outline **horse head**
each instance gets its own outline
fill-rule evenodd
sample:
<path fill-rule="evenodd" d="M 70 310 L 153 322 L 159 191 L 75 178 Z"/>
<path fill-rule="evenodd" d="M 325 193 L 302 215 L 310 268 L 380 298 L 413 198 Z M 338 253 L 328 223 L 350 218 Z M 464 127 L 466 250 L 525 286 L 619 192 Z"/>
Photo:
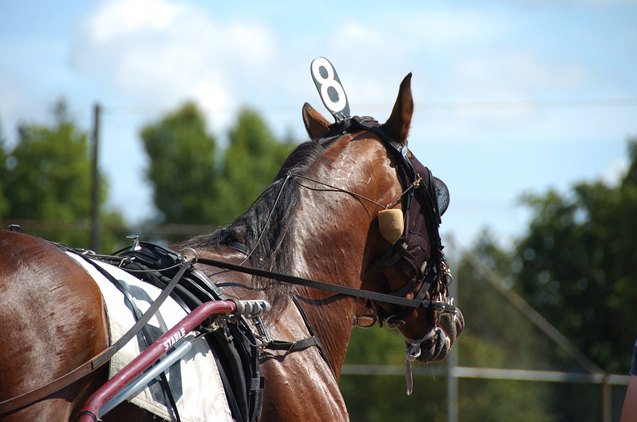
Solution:
<path fill-rule="evenodd" d="M 371 222 L 367 237 L 365 257 L 360 273 L 362 289 L 409 300 L 409 306 L 372 299 L 358 299 L 355 322 L 365 326 L 365 321 L 382 323 L 400 330 L 407 344 L 407 361 L 435 361 L 444 359 L 464 326 L 463 314 L 455 306 L 448 290 L 451 274 L 443 253 L 443 248 L 438 229 L 442 213 L 446 210 L 448 195 L 445 185 L 420 163 L 406 146 L 414 107 L 411 90 L 411 73 L 403 79 L 390 117 L 383 125 L 370 118 L 347 118 L 332 124 L 308 104 L 303 107 L 303 122 L 312 141 L 324 144 L 341 142 L 362 144 L 363 139 L 374 139 L 376 151 L 371 157 L 376 157 L 376 164 L 367 169 L 366 198 L 359 194 L 357 200 L 373 206 L 366 208 Z M 364 161 L 369 155 L 358 157 Z"/>

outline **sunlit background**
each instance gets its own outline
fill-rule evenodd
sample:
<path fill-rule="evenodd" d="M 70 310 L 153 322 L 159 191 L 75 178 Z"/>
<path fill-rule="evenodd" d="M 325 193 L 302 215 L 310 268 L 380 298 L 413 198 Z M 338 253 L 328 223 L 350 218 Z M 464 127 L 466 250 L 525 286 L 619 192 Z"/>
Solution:
<path fill-rule="evenodd" d="M 80 125 L 90 130 L 92 105 L 98 101 L 104 108 L 100 165 L 110 181 L 109 205 L 122 211 L 131 225 L 153 215 L 151 196 L 143 175 L 146 160 L 139 138 L 140 127 L 191 98 L 204 110 L 212 131 L 222 140 L 239 107 L 249 104 L 259 111 L 278 137 L 291 133 L 301 141 L 305 136 L 300 117 L 300 108 L 306 100 L 325 113 L 309 75 L 309 62 L 318 55 L 330 58 L 347 90 L 353 114 L 372 115 L 380 120 L 387 119 L 401 79 L 411 71 L 416 109 L 410 140 L 412 151 L 450 186 L 452 200 L 442 231 L 454 234 L 460 243 L 467 244 L 486 226 L 504 242 L 523 231 L 528 215 L 517 199 L 525 192 L 539 192 L 551 186 L 564 191 L 577 181 L 601 178 L 612 184 L 626 164 L 626 138 L 636 133 L 637 101 L 637 3 L 633 1 L 546 1 L 366 2 L 364 7 L 354 2 L 207 2 L 166 0 L 55 2 L 27 0 L 0 5 L 0 124 L 10 146 L 15 141 L 18 122 L 48 123 L 53 102 L 63 97 Z"/>
<path fill-rule="evenodd" d="M 210 130 L 223 150 L 242 107 L 249 106 L 265 120 L 277 140 L 306 141 L 300 110 L 305 101 L 327 115 L 310 76 L 310 62 L 319 55 L 329 58 L 337 70 L 354 115 L 371 115 L 383 122 L 389 116 L 401 79 L 411 71 L 415 110 L 409 144 L 416 156 L 450 187 L 451 206 L 443 218 L 442 232 L 457 278 L 458 298 L 469 324 L 447 364 L 417 367 L 414 397 L 404 396 L 404 352 L 402 341 L 387 330 L 355 330 L 340 385 L 352 415 L 370 421 L 391 419 L 399 408 L 402 420 L 458 420 L 455 410 L 460 409 L 460 420 L 556 420 L 617 420 L 623 400 L 637 318 L 635 312 L 634 198 L 637 184 L 623 178 L 629 165 L 628 139 L 637 137 L 637 0 L 546 0 L 307 2 L 236 2 L 151 0 L 75 1 L 0 1 L 0 139 L 8 151 L 20 140 L 19 125 L 45 127 L 53 122 L 52 108 L 63 98 L 76 125 L 90 139 L 95 104 L 101 104 L 100 168 L 108 182 L 107 207 L 126 218 L 123 230 L 135 230 L 158 216 L 145 173 L 149 162 L 139 132 L 191 100 L 202 112 Z M 535 211 L 520 202 L 525 194 L 543 198 L 550 188 L 558 192 Z M 578 198 L 573 185 L 585 182 Z"/>

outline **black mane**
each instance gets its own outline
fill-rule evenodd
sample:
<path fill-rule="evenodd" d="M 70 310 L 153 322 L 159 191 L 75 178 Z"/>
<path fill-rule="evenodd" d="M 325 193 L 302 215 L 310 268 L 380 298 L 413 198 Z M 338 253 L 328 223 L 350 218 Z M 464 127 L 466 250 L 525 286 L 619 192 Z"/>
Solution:
<path fill-rule="evenodd" d="M 229 246 L 237 243 L 243 245 L 250 255 L 250 261 L 254 267 L 287 274 L 291 272 L 293 265 L 290 246 L 294 240 L 290 239 L 295 222 L 295 213 L 300 197 L 298 184 L 287 178 L 287 174 L 303 174 L 316 159 L 320 156 L 324 149 L 318 142 L 307 142 L 298 146 L 288 157 L 274 180 L 244 214 L 236 218 L 232 223 L 206 235 L 201 235 L 184 242 L 182 246 L 205 249 L 213 249 L 220 246 Z M 270 286 L 274 291 L 275 299 L 287 294 L 289 287 L 281 283 L 269 283 L 264 280 L 256 280 L 256 284 Z"/>

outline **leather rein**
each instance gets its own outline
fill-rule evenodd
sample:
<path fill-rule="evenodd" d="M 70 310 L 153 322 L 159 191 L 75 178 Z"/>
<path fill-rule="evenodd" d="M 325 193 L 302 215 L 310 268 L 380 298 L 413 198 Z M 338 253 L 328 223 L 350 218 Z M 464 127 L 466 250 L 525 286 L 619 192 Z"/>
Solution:
<path fill-rule="evenodd" d="M 456 313 L 456 307 L 443 301 L 433 300 L 414 300 L 394 295 L 365 290 L 357 289 L 315 280 L 270 271 L 231 263 L 229 262 L 205 258 L 196 258 L 196 262 L 202 264 L 209 265 L 227 270 L 239 272 L 254 276 L 266 278 L 290 284 L 299 285 L 321 290 L 328 291 L 341 295 L 364 299 L 411 308 L 413 309 L 420 308 L 428 309 L 436 312 L 449 313 Z"/>

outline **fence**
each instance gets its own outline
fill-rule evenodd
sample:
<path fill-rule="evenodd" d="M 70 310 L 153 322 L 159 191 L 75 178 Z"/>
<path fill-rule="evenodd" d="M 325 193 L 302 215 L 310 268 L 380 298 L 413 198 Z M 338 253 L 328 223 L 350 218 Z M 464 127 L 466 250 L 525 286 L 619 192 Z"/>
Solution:
<path fill-rule="evenodd" d="M 625 375 L 607 374 L 585 356 L 566 338 L 469 251 L 462 251 L 464 262 L 470 266 L 468 275 L 451 284 L 461 291 L 455 293 L 468 325 L 445 363 L 414 368 L 416 397 L 410 401 L 401 389 L 401 379 L 406 369 L 394 360 L 392 365 L 374 365 L 349 363 L 343 368 L 341 385 L 354 420 L 381 421 L 393 416 L 393 420 L 468 421 L 496 420 L 517 421 L 617 421 L 619 417 L 629 376 Z M 385 400 L 393 402 L 393 407 L 375 400 L 362 400 L 357 396 L 363 387 L 372 392 L 376 384 L 385 386 Z M 352 343 L 355 348 L 358 341 L 370 341 L 365 333 L 356 333 Z M 460 250 L 451 238 L 446 243 L 456 252 Z M 397 336 L 396 348 L 401 347 Z"/>

